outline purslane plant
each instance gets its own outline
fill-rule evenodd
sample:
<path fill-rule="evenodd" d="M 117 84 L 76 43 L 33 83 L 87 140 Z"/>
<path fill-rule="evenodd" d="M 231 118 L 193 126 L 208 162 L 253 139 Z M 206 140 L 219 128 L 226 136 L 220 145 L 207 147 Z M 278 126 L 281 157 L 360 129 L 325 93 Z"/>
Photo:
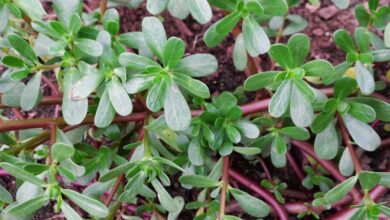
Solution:
<path fill-rule="evenodd" d="M 270 47 L 270 41 L 265 31 L 259 24 L 255 18 L 255 15 L 282 16 L 286 14 L 288 9 L 288 5 L 284 0 L 270 1 L 262 1 L 254 0 L 248 1 L 238 0 L 226 1 L 215 0 L 210 2 L 220 7 L 229 12 L 230 13 L 209 27 L 204 36 L 204 41 L 208 47 L 215 47 L 220 44 L 241 20 L 243 20 L 242 25 L 242 32 L 237 37 L 234 48 L 233 57 L 235 66 L 239 70 L 243 70 L 247 64 L 247 53 L 253 57 L 266 53 Z"/>
<path fill-rule="evenodd" d="M 142 23 L 142 32 L 146 43 L 150 49 L 160 62 L 160 64 L 151 58 L 131 53 L 124 53 L 120 55 L 119 62 L 131 73 L 124 85 L 128 93 L 133 94 L 147 90 L 146 105 L 152 112 L 156 112 L 164 108 L 166 122 L 169 127 L 176 131 L 185 129 L 190 125 L 191 117 L 190 109 L 180 89 L 186 91 L 190 96 L 205 99 L 210 98 L 210 93 L 208 87 L 200 81 L 191 77 L 201 77 L 209 75 L 216 71 L 218 64 L 216 59 L 211 54 L 197 54 L 184 57 L 185 51 L 185 44 L 181 39 L 174 37 L 167 39 L 163 25 L 156 17 L 145 17 Z"/>
<path fill-rule="evenodd" d="M 257 148 L 249 147 L 240 147 L 237 145 L 246 139 L 252 140 L 259 136 L 260 132 L 256 125 L 249 121 L 242 119 L 243 113 L 239 106 L 237 106 L 237 98 L 232 94 L 224 91 L 219 97 L 213 97 L 212 103 L 204 103 L 205 111 L 198 117 L 193 119 L 191 125 L 191 136 L 193 137 L 188 148 L 188 155 L 189 159 L 193 165 L 199 166 L 203 165 L 208 156 L 207 153 L 210 149 L 217 152 L 223 156 L 229 155 L 234 151 L 246 155 L 252 155 L 257 154 L 261 151 Z"/>
<path fill-rule="evenodd" d="M 335 71 L 331 63 L 325 60 L 315 60 L 304 63 L 310 49 L 310 42 L 308 36 L 301 34 L 294 34 L 289 40 L 287 44 L 276 44 L 272 45 L 268 55 L 279 64 L 283 71 L 270 71 L 256 74 L 250 77 L 246 80 L 244 85 L 246 90 L 253 91 L 266 87 L 276 88 L 276 92 L 272 97 L 269 107 L 269 113 L 274 117 L 280 117 L 288 112 L 294 124 L 300 127 L 308 127 L 311 123 L 314 117 L 313 108 L 311 103 L 315 100 L 317 92 L 305 81 L 305 77 L 313 77 L 320 78 L 324 84 L 330 84 L 335 76 Z"/>
<path fill-rule="evenodd" d="M 362 4 L 360 4 L 356 5 L 354 10 L 356 19 L 359 23 L 360 26 L 370 28 L 368 27 L 373 26 L 378 29 L 384 29 L 386 25 L 390 20 L 390 8 L 388 5 L 383 6 L 379 6 L 380 1 L 378 0 L 368 0 L 368 9 Z"/>

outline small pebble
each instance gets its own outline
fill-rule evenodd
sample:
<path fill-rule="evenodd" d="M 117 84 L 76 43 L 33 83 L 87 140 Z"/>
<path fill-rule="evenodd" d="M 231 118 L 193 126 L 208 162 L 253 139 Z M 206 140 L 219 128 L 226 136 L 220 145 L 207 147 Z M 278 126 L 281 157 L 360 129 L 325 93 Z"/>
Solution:
<path fill-rule="evenodd" d="M 333 17 L 338 11 L 338 9 L 333 5 L 331 5 L 325 8 L 320 9 L 318 12 L 319 16 L 326 20 L 327 20 Z"/>

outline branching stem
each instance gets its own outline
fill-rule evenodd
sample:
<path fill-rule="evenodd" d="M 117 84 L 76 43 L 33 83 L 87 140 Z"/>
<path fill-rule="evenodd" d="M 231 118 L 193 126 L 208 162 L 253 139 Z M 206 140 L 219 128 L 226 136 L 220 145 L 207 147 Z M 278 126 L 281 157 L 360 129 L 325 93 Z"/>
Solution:
<path fill-rule="evenodd" d="M 362 170 L 360 163 L 356 155 L 356 153 L 354 147 L 352 146 L 348 131 L 342 118 L 338 112 L 337 115 L 337 119 L 339 127 L 340 128 L 343 139 L 344 142 L 348 149 L 349 153 L 351 156 L 354 166 L 356 174 L 359 174 Z"/>
<path fill-rule="evenodd" d="M 219 215 L 218 219 L 221 220 L 222 218 L 225 214 L 226 200 L 226 196 L 229 183 L 229 171 L 230 157 L 228 156 L 224 156 L 223 158 L 222 177 L 222 185 L 220 198 Z"/>

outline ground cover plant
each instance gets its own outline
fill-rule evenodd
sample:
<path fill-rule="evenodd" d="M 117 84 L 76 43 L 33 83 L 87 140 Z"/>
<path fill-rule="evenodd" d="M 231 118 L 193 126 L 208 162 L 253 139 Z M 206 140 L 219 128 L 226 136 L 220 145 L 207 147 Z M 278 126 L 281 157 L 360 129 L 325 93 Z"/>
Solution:
<path fill-rule="evenodd" d="M 372 0 L 365 1 L 351 0 L 320 1 L 316 0 L 118 0 L 84 1 L 0 0 L 0 201 L 1 219 L 194 219 L 198 220 L 275 219 L 390 219 L 390 149 L 390 103 L 389 99 L 390 65 L 390 9 L 388 1 Z M 331 24 L 333 29 L 326 32 L 315 26 L 321 23 Z M 343 16 L 339 23 L 327 21 L 338 13 Z"/>

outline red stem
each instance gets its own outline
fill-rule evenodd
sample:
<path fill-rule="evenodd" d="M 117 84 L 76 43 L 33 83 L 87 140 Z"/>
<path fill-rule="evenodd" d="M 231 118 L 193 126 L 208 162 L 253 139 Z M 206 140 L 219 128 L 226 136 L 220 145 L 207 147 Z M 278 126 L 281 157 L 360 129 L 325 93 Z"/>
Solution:
<path fill-rule="evenodd" d="M 222 177 L 222 184 L 220 200 L 219 213 L 219 215 L 218 220 L 221 220 L 225 213 L 226 202 L 226 198 L 227 190 L 229 182 L 229 169 L 230 157 L 228 156 L 224 156 L 223 158 Z"/>
<path fill-rule="evenodd" d="M 276 200 L 273 196 L 273 195 L 263 188 L 259 186 L 259 184 L 253 181 L 242 175 L 238 172 L 231 168 L 229 172 L 230 177 L 249 189 L 256 193 L 261 197 L 269 204 L 270 204 L 273 209 L 280 220 L 289 220 L 288 215 L 286 211 Z"/>
<path fill-rule="evenodd" d="M 291 152 L 287 151 L 286 155 L 287 157 L 287 159 L 289 163 L 290 164 L 292 169 L 300 181 L 301 182 L 304 178 L 304 174 L 302 170 L 300 168 L 291 154 Z"/>
<path fill-rule="evenodd" d="M 323 160 L 318 157 L 314 151 L 312 146 L 308 143 L 307 142 L 292 140 L 292 144 L 297 147 L 302 151 L 306 153 L 316 160 L 319 164 L 325 168 L 338 182 L 343 182 L 346 178 L 340 174 L 340 173 L 334 164 L 330 161 Z M 351 195 L 354 199 L 354 201 L 361 201 L 358 199 L 362 196 L 361 195 L 358 190 L 356 188 L 352 189 L 350 193 Z"/>
<path fill-rule="evenodd" d="M 360 173 L 362 169 L 359 161 L 356 155 L 354 147 L 352 146 L 348 131 L 346 127 L 342 118 L 338 112 L 337 115 L 336 113 L 338 123 L 343 137 L 344 142 L 348 149 L 349 153 L 351 156 L 354 166 L 356 174 L 358 174 Z"/>

